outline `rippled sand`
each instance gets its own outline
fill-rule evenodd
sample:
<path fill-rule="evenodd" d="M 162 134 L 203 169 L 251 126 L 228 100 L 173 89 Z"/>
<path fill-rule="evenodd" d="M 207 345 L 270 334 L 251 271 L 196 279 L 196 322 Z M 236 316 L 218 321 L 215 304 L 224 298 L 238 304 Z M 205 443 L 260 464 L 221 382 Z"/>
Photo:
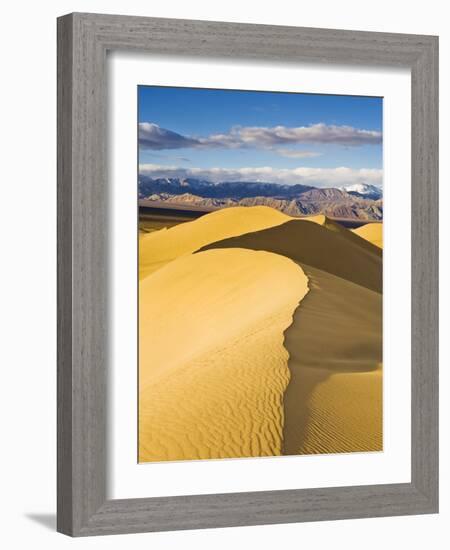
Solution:
<path fill-rule="evenodd" d="M 310 291 L 295 312 L 293 322 L 285 332 L 285 345 L 290 355 L 289 365 L 291 379 L 284 396 L 285 417 L 283 435 L 283 454 L 303 454 L 382 450 L 382 257 L 379 249 L 322 216 L 313 225 L 302 220 L 291 221 L 276 227 L 211 244 L 208 248 L 231 248 L 235 246 L 255 250 L 266 250 L 289 257 L 300 265 L 308 277 Z"/>
<path fill-rule="evenodd" d="M 227 208 L 210 214 L 197 220 L 141 237 L 140 324 L 139 329 L 140 375 L 139 394 L 139 461 L 150 461 L 364 451 L 382 450 L 382 251 L 369 241 L 322 216 L 301 220 L 291 218 L 267 207 Z"/>
<path fill-rule="evenodd" d="M 289 381 L 288 354 L 283 344 L 284 330 L 291 324 L 293 312 L 307 292 L 307 279 L 301 268 L 289 259 L 271 253 L 237 249 L 208 251 L 179 258 L 142 281 L 140 291 L 140 332 L 139 461 L 149 461 L 281 455 L 284 423 L 283 395 Z"/>

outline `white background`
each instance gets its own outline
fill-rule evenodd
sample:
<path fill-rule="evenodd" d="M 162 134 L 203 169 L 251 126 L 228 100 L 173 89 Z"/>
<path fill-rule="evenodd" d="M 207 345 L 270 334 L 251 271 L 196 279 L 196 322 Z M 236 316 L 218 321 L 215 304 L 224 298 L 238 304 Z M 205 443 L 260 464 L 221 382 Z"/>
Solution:
<path fill-rule="evenodd" d="M 2 544 L 7 548 L 35 547 L 54 548 L 76 547 L 119 548 L 126 546 L 137 548 L 238 548 L 249 547 L 270 548 L 289 543 L 297 547 L 365 549 L 402 546 L 410 549 L 447 547 L 450 515 L 449 480 L 450 448 L 448 437 L 450 412 L 448 363 L 449 287 L 442 285 L 441 330 L 443 345 L 441 366 L 441 514 L 437 516 L 374 519 L 277 526 L 268 526 L 71 540 L 54 533 L 55 493 L 55 349 L 56 317 L 55 281 L 56 147 L 55 127 L 56 121 L 55 16 L 72 11 L 90 11 L 129 14 L 382 31 L 439 34 L 441 54 L 441 203 L 442 213 L 450 198 L 448 183 L 450 176 L 448 153 L 450 146 L 448 98 L 450 94 L 450 31 L 444 1 L 430 0 L 425 4 L 414 0 L 406 3 L 379 0 L 375 3 L 348 0 L 301 3 L 284 0 L 270 3 L 230 0 L 226 2 L 166 0 L 160 4 L 134 0 L 86 1 L 25 2 L 18 0 L 2 10 L 1 54 L 2 84 L 0 88 L 1 176 L 0 225 L 1 244 L 0 299 L 2 345 L 1 350 L 2 379 L 0 404 L 1 434 L 1 490 Z M 446 241 L 446 222 L 441 222 L 442 254 L 441 281 L 449 280 L 449 248 Z"/>
<path fill-rule="evenodd" d="M 112 257 L 109 271 L 113 276 L 109 301 L 112 313 L 109 381 L 113 381 L 110 388 L 108 411 L 110 442 L 108 454 L 111 459 L 109 491 L 110 498 L 127 498 L 285 489 L 410 482 L 410 357 L 407 351 L 411 348 L 410 314 L 411 289 L 410 285 L 411 253 L 405 243 L 410 241 L 410 165 L 411 106 L 410 99 L 411 76 L 409 70 L 372 69 L 357 67 L 328 67 L 300 64 L 290 65 L 241 62 L 238 66 L 231 60 L 180 60 L 154 56 L 141 56 L 119 52 L 109 58 L 109 168 L 112 211 L 110 252 Z M 137 96 L 136 83 L 219 88 L 262 89 L 268 85 L 268 70 L 277 90 L 383 96 L 383 177 L 385 205 L 383 225 L 385 233 L 383 256 L 384 279 L 383 400 L 383 452 L 338 454 L 256 459 L 193 461 L 154 464 L 136 464 L 137 430 L 129 429 L 136 424 L 137 397 L 137 371 L 129 367 L 137 362 L 137 303 L 129 297 L 137 295 L 136 196 L 124 182 L 135 183 L 137 150 L 136 129 Z M 398 211 L 402 211 L 402 232 L 397 231 Z"/>

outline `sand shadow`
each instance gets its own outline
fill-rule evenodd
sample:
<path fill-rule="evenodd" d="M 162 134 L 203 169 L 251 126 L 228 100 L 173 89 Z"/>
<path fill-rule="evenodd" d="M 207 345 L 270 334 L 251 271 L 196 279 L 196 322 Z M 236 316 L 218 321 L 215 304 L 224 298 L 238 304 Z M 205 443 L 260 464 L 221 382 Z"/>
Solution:
<path fill-rule="evenodd" d="M 292 377 L 284 394 L 283 454 L 302 454 L 308 427 L 311 418 L 310 403 L 317 386 L 326 381 L 332 374 L 369 372 L 380 368 L 382 361 L 382 251 L 354 234 L 325 219 L 325 226 L 302 220 L 293 220 L 278 226 L 222 240 L 203 247 L 199 251 L 217 248 L 246 248 L 276 253 L 289 258 L 299 265 L 308 277 L 310 290 L 300 303 L 293 316 L 293 322 L 284 333 L 285 339 L 284 344 L 290 355 L 288 365 Z"/>
<path fill-rule="evenodd" d="M 310 404 L 311 398 L 318 385 L 326 381 L 331 375 L 341 373 L 360 373 L 369 372 L 379 369 L 382 361 L 382 298 L 379 294 L 311 267 L 301 265 L 309 279 L 310 292 L 303 299 L 294 314 L 292 324 L 286 329 L 284 344 L 290 355 L 288 365 L 291 375 L 290 381 L 284 395 L 283 454 L 288 455 L 302 454 L 311 417 Z"/>

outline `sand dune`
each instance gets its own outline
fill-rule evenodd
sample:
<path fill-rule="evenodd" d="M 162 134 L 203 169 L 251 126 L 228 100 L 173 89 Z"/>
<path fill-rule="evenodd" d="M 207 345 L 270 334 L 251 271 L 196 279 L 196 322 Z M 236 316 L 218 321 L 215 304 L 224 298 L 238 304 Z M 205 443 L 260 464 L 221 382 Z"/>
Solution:
<path fill-rule="evenodd" d="M 301 264 L 309 279 L 310 291 L 302 302 L 302 307 L 296 310 L 293 323 L 285 332 L 285 345 L 290 354 L 289 367 L 291 378 L 284 396 L 285 421 L 283 435 L 283 454 L 303 454 L 382 450 L 382 296 L 378 293 L 307 265 Z"/>
<path fill-rule="evenodd" d="M 381 252 L 378 248 L 356 236 L 344 228 L 337 227 L 333 222 L 328 222 L 328 227 L 302 220 L 290 220 L 276 227 L 222 240 L 206 246 L 201 250 L 217 248 L 247 248 L 255 250 L 265 250 L 288 257 L 301 264 L 306 264 L 378 292 L 382 291 L 382 261 Z"/>
<path fill-rule="evenodd" d="M 383 223 L 369 223 L 356 229 L 351 230 L 362 238 L 383 249 Z"/>
<path fill-rule="evenodd" d="M 289 381 L 288 354 L 283 344 L 285 330 L 291 324 L 293 312 L 307 292 L 307 279 L 301 268 L 289 259 L 272 253 L 238 249 L 206 251 L 177 258 L 140 282 L 140 324 L 139 461 L 151 461 L 252 456 L 271 456 L 281 454 L 284 422 L 283 394 Z"/>
<path fill-rule="evenodd" d="M 382 450 L 382 324 L 381 257 L 377 249 L 344 229 L 330 231 L 324 226 L 309 224 L 302 221 L 291 221 L 281 226 L 214 243 L 208 248 L 233 247 L 266 250 L 284 255 L 297 261 L 309 278 L 310 291 L 294 314 L 294 321 L 285 332 L 285 345 L 290 355 L 289 364 L 291 379 L 284 396 L 283 454 L 302 454 Z"/>
<path fill-rule="evenodd" d="M 316 216 L 306 217 L 301 220 L 312 221 L 324 227 L 329 230 L 339 234 L 354 245 L 364 248 L 367 251 L 380 257 L 381 258 L 383 253 L 378 249 L 383 247 L 376 242 L 372 242 L 372 240 L 361 235 L 358 231 L 367 226 L 377 226 L 372 230 L 367 233 L 372 232 L 375 241 L 377 241 L 378 237 L 382 239 L 382 223 L 371 223 L 356 229 L 349 230 L 342 225 L 330 219 L 322 214 Z"/>
<path fill-rule="evenodd" d="M 227 209 L 209 214 L 198 220 L 145 236 L 141 238 L 140 318 L 139 460 L 148 461 L 382 450 L 382 250 L 355 232 L 346 229 L 321 215 L 300 220 L 291 218 L 265 207 Z"/>
<path fill-rule="evenodd" d="M 266 228 L 276 226 L 292 219 L 288 216 L 274 209 L 262 206 L 248 208 L 244 207 L 229 208 L 216 211 L 195 220 L 145 235 L 141 236 L 139 240 L 139 275 L 141 279 L 176 258 L 185 254 L 189 254 L 212 242 L 226 238 L 260 230 Z"/>

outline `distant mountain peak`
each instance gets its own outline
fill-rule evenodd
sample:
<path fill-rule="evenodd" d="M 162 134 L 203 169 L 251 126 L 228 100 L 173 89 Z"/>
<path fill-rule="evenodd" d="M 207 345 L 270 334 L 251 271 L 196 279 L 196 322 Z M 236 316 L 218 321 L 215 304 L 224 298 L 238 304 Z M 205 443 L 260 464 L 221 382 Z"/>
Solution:
<path fill-rule="evenodd" d="M 174 205 L 187 205 L 208 210 L 233 206 L 251 206 L 262 205 L 272 207 L 292 216 L 299 216 L 325 214 L 332 218 L 369 220 L 381 220 L 383 215 L 382 196 L 381 190 L 374 186 L 366 184 L 350 185 L 344 188 L 318 188 L 301 184 L 289 185 L 264 182 L 246 181 L 213 183 L 195 178 L 152 178 L 141 174 L 139 181 L 139 198 L 146 201 L 164 203 Z"/>
<path fill-rule="evenodd" d="M 375 200 L 382 198 L 383 194 L 382 190 L 376 186 L 368 184 L 362 183 L 357 183 L 346 186 L 341 187 L 340 189 L 345 191 L 350 194 L 351 194 L 365 198 L 369 198 Z"/>

